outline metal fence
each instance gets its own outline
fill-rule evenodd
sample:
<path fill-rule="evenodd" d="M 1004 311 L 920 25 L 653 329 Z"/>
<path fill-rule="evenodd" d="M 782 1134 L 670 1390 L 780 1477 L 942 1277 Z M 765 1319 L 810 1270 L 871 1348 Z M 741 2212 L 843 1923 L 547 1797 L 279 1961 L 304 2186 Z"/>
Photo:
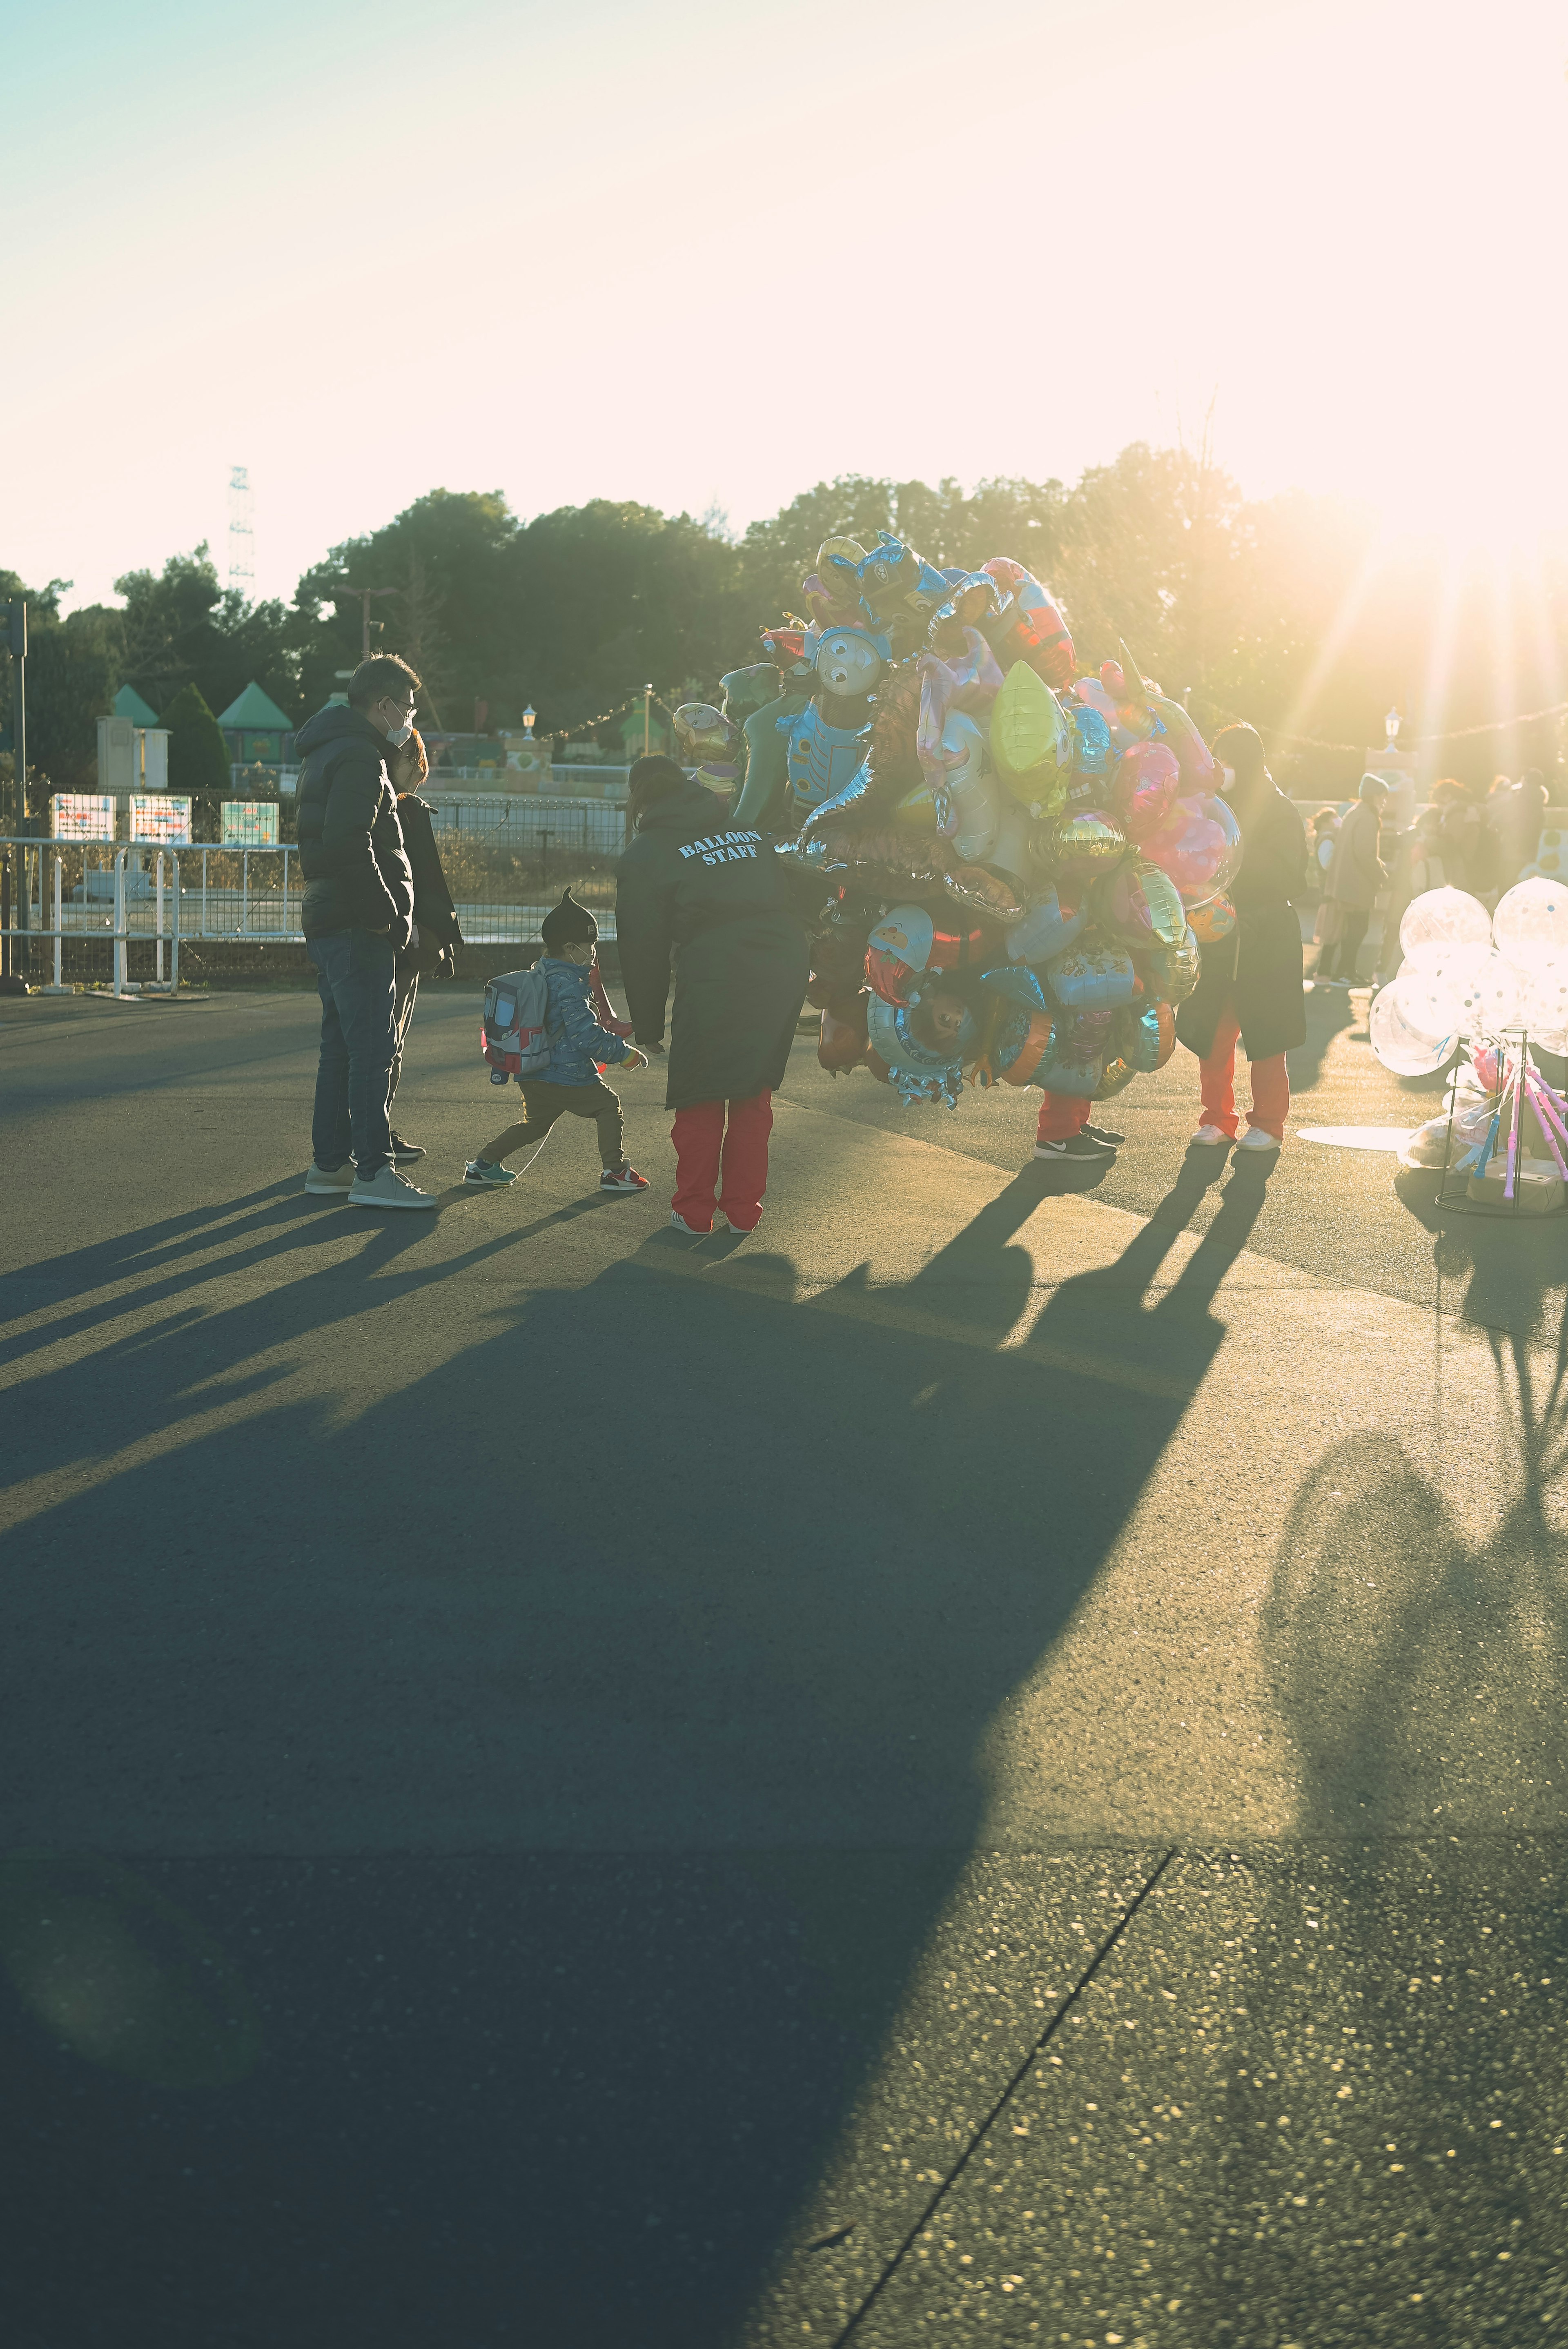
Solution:
<path fill-rule="evenodd" d="M 171 849 L 137 849 L 10 838 L 0 840 L 0 969 L 47 992 L 70 992 L 76 985 L 101 986 L 117 995 L 178 990 L 183 892 L 181 856 Z"/>
<path fill-rule="evenodd" d="M 164 984 L 174 935 L 188 946 L 263 949 L 303 945 L 303 880 L 298 845 L 230 847 L 197 843 L 178 849 L 17 839 L 1 842 L 9 908 L 3 928 L 9 964 L 32 982 L 115 986 L 117 969 L 124 986 Z M 542 916 L 568 885 L 599 915 L 602 936 L 614 940 L 614 867 L 624 845 L 624 807 L 609 802 L 521 794 L 450 793 L 434 798 L 433 827 L 465 940 L 480 947 L 536 939 Z M 278 957 L 260 951 L 253 957 L 200 957 L 200 968 L 269 968 Z"/>

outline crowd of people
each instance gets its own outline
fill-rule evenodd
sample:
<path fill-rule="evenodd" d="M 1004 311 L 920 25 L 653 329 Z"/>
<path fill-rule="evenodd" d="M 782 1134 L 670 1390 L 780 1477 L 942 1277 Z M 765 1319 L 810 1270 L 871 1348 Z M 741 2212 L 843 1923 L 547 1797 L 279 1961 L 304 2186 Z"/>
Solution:
<path fill-rule="evenodd" d="M 1319 899 L 1315 936 L 1320 949 L 1312 984 L 1344 989 L 1360 982 L 1359 962 L 1372 915 L 1380 898 L 1385 900 L 1377 980 L 1387 982 L 1398 972 L 1399 918 L 1413 897 L 1447 885 L 1473 895 L 1490 909 L 1535 856 L 1548 799 L 1542 776 L 1532 768 L 1517 781 L 1496 775 L 1484 800 L 1451 777 L 1440 780 L 1408 830 L 1391 833 L 1387 818 L 1392 793 L 1382 777 L 1364 775 L 1357 802 L 1343 820 L 1336 806 L 1323 807 L 1312 821 L 1308 875 Z"/>
<path fill-rule="evenodd" d="M 617 872 L 617 938 L 628 1019 L 615 1019 L 597 968 L 597 918 L 567 891 L 541 924 L 546 1058 L 518 1080 L 523 1111 L 466 1164 L 466 1185 L 502 1188 L 517 1178 L 507 1159 L 539 1145 L 562 1116 L 592 1121 L 599 1142 L 602 1190 L 633 1195 L 651 1187 L 624 1154 L 622 1103 L 604 1073 L 665 1058 L 677 1171 L 669 1217 L 686 1234 L 753 1230 L 763 1214 L 774 1092 L 782 1081 L 812 969 L 811 917 L 821 886 L 671 758 L 650 756 L 631 769 L 626 848 Z M 1445 781 L 1408 834 L 1387 834 L 1387 785 L 1369 774 L 1347 815 L 1325 807 L 1308 827 L 1270 775 L 1262 740 L 1251 726 L 1230 725 L 1211 746 L 1243 848 L 1231 895 L 1235 926 L 1202 949 L 1198 984 L 1176 1009 L 1175 1035 L 1198 1061 L 1196 1149 L 1278 1153 L 1291 1102 L 1286 1053 L 1305 1040 L 1305 988 L 1355 985 L 1371 915 L 1387 890 L 1383 937 L 1397 942 L 1400 912 L 1414 894 L 1454 885 L 1489 903 L 1534 854 L 1546 799 L 1539 774 L 1499 781 L 1486 805 Z M 401 1171 L 425 1154 L 391 1124 L 392 1105 L 421 975 L 454 975 L 461 935 L 435 841 L 415 713 L 420 679 L 403 659 L 384 654 L 359 665 L 344 702 L 328 705 L 302 730 L 298 816 L 306 945 L 317 975 L 324 1016 L 306 1192 L 375 1209 L 433 1210 L 437 1203 Z M 1124 1137 L 1073 1116 L 1072 1155 L 1112 1158 Z M 1305 979 L 1300 910 L 1318 899 L 1316 972 Z M 1233 1092 L 1236 1044 L 1245 1046 L 1252 1094 L 1244 1132 Z M 1036 1156 L 1062 1155 L 1048 1090 L 1040 1113 Z"/>

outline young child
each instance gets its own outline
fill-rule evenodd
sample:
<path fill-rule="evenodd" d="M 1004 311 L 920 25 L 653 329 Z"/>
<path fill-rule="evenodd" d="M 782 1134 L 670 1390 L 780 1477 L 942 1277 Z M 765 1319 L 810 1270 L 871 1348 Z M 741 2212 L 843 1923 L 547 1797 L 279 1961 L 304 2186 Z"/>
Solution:
<path fill-rule="evenodd" d="M 497 1136 L 466 1167 L 464 1180 L 469 1186 L 506 1185 L 517 1178 L 501 1162 L 513 1152 L 543 1140 L 560 1116 L 569 1113 L 596 1121 L 602 1158 L 601 1190 L 623 1194 L 645 1191 L 649 1182 L 633 1168 L 624 1154 L 622 1110 L 617 1094 L 602 1081 L 597 1063 L 615 1063 L 631 1070 L 646 1066 L 646 1056 L 634 1046 L 599 1025 L 590 1006 L 599 929 L 593 914 L 575 902 L 568 889 L 541 925 L 544 951 L 538 966 L 545 977 L 549 1004 L 545 1032 L 552 1057 L 546 1072 L 518 1079 L 524 1101 L 524 1117 Z"/>

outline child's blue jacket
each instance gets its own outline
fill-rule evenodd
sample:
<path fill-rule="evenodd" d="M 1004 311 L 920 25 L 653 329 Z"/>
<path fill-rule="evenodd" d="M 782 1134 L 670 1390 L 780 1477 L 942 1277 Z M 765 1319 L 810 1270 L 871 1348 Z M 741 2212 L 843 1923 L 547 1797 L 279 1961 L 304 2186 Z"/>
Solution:
<path fill-rule="evenodd" d="M 536 966 L 545 977 L 548 993 L 546 1039 L 551 1053 L 549 1068 L 535 1072 L 536 1081 L 562 1084 L 593 1084 L 600 1081 L 596 1063 L 617 1063 L 626 1058 L 632 1047 L 600 1026 L 590 1005 L 593 969 L 543 955 Z"/>

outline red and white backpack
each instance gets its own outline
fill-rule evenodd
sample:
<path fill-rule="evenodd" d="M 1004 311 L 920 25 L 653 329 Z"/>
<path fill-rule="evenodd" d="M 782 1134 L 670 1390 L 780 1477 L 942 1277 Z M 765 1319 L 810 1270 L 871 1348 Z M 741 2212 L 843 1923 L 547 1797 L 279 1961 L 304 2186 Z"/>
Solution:
<path fill-rule="evenodd" d="M 545 1032 L 548 1009 L 548 986 L 543 973 L 536 968 L 492 978 L 487 984 L 481 1028 L 481 1049 L 491 1071 L 491 1082 L 505 1083 L 511 1077 L 540 1074 L 550 1064 L 551 1053 Z"/>

